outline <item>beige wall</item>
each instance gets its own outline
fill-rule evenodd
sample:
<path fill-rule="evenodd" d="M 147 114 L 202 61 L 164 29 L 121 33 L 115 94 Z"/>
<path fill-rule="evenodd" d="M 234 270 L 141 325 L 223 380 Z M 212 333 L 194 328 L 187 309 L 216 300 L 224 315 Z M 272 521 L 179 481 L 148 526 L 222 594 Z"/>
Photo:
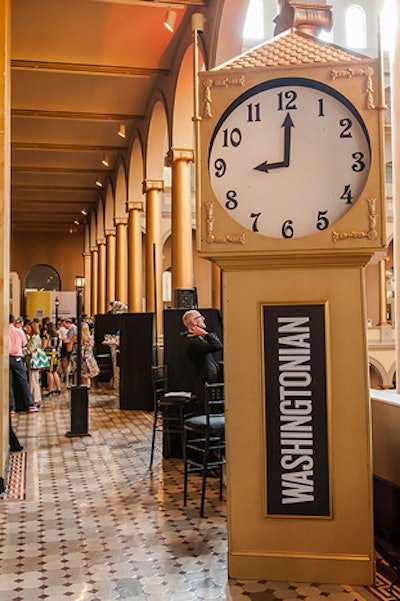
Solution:
<path fill-rule="evenodd" d="M 83 252 L 84 244 L 84 234 L 78 234 L 48 233 L 44 234 L 39 232 L 13 232 L 11 244 L 11 270 L 16 271 L 21 279 L 21 288 L 22 294 L 25 286 L 25 279 L 28 272 L 32 267 L 38 264 L 46 264 L 51 266 L 60 274 L 62 290 L 74 290 L 74 276 L 84 274 Z"/>

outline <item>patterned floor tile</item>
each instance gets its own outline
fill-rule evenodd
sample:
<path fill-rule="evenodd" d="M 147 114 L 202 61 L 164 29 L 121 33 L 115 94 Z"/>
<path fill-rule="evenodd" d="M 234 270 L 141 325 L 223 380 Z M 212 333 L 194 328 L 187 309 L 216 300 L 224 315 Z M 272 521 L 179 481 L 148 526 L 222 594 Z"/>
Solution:
<path fill-rule="evenodd" d="M 69 601 L 312 601 L 394 601 L 389 577 L 378 574 L 376 586 L 369 588 L 309 583 L 228 580 L 226 564 L 227 543 L 225 502 L 219 502 L 217 482 L 210 480 L 207 498 L 207 517 L 202 520 L 198 514 L 200 478 L 191 479 L 188 507 L 183 511 L 182 462 L 178 460 L 163 460 L 157 447 L 153 472 L 148 469 L 152 421 L 150 414 L 140 411 L 120 411 L 115 393 L 104 384 L 90 390 L 89 423 L 90 437 L 65 437 L 70 428 L 69 392 L 46 400 L 37 415 L 17 414 L 12 421 L 25 450 L 15 462 L 15 487 L 0 500 L 0 601 Z"/>

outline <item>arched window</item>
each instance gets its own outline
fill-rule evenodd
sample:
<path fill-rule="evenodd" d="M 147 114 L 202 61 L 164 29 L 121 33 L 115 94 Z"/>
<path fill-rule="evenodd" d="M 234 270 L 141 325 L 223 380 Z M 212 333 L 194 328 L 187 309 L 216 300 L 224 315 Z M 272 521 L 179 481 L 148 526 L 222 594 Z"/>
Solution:
<path fill-rule="evenodd" d="M 56 290 L 61 290 L 61 281 L 58 272 L 51 266 L 43 264 L 38 264 L 31 268 L 26 277 L 25 284 L 25 289 L 49 291 Z"/>
<path fill-rule="evenodd" d="M 243 31 L 243 39 L 248 40 L 260 40 L 260 41 L 264 39 L 264 5 L 263 0 L 250 0 L 246 18 Z"/>
<path fill-rule="evenodd" d="M 346 12 L 346 45 L 351 48 L 357 48 L 359 49 L 366 48 L 367 44 L 366 31 L 366 18 L 365 11 L 358 5 L 354 4 L 354 5 L 349 6 Z"/>

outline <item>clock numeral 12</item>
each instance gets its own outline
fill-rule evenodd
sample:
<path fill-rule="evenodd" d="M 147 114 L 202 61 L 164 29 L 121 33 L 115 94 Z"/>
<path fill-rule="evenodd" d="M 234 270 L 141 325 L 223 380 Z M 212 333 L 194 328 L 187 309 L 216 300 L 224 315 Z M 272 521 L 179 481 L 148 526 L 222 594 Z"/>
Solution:
<path fill-rule="evenodd" d="M 289 90 L 285 92 L 278 92 L 278 110 L 297 110 L 297 106 L 295 102 L 297 98 L 297 93 L 293 90 Z"/>

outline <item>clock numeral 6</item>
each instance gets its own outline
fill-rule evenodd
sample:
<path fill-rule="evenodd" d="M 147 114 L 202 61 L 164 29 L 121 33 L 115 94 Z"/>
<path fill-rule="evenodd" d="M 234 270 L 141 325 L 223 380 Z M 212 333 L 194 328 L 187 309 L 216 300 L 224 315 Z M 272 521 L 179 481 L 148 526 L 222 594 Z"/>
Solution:
<path fill-rule="evenodd" d="M 223 132 L 223 147 L 229 147 L 227 146 L 238 147 L 240 144 L 242 139 L 242 135 L 240 129 L 235 127 L 229 133 L 229 129 L 224 129 Z"/>
<path fill-rule="evenodd" d="M 293 221 L 289 219 L 283 223 L 281 233 L 282 231 L 282 237 L 288 239 L 294 237 Z"/>
<path fill-rule="evenodd" d="M 325 211 L 319 211 L 318 214 L 317 226 L 316 224 L 317 229 L 321 231 L 326 229 L 329 225 L 329 221 L 326 215 L 328 212 L 328 210 L 323 210 Z"/>
<path fill-rule="evenodd" d="M 229 210 L 233 210 L 238 206 L 237 195 L 236 191 L 234 190 L 229 190 L 226 194 L 227 202 L 226 200 L 225 207 Z"/>
<path fill-rule="evenodd" d="M 214 164 L 215 172 L 215 176 L 219 178 L 224 176 L 224 175 L 226 171 L 226 164 L 224 160 L 220 158 L 219 158 L 215 160 Z"/>

